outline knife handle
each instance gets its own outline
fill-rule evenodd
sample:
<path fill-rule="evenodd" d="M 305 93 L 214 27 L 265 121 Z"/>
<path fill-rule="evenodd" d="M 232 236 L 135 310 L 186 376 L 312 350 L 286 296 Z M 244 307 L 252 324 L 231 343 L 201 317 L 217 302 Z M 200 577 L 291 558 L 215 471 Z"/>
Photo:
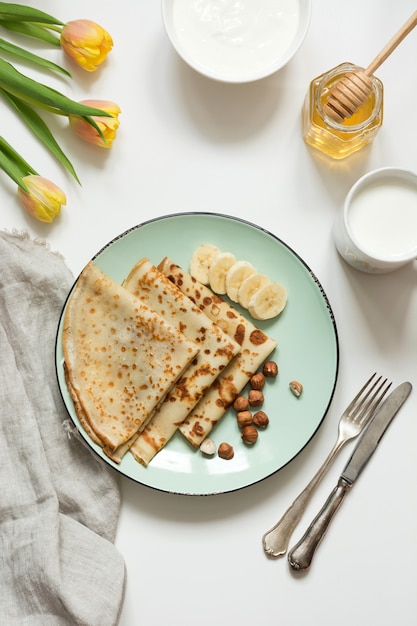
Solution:
<path fill-rule="evenodd" d="M 340 480 L 329 496 L 325 504 L 309 526 L 305 533 L 298 543 L 291 549 L 288 555 L 288 559 L 290 567 L 297 571 L 306 570 L 310 567 L 313 557 L 317 548 L 325 534 L 334 516 L 341 504 L 350 487 L 345 481 Z"/>
<path fill-rule="evenodd" d="M 275 557 L 284 555 L 287 550 L 292 533 L 299 522 L 314 492 L 339 451 L 344 444 L 346 440 L 338 438 L 332 450 L 322 465 L 304 489 L 293 502 L 275 526 L 263 535 L 262 539 L 264 550 L 267 554 Z"/>

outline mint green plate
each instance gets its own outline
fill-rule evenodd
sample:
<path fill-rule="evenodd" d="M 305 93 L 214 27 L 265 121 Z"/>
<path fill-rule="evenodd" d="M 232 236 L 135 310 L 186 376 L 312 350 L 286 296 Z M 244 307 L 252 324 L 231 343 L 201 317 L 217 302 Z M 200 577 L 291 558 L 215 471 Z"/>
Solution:
<path fill-rule="evenodd" d="M 109 460 L 89 438 L 80 425 L 64 380 L 62 341 L 62 314 L 57 333 L 56 362 L 59 387 L 71 419 L 92 450 L 122 474 L 141 484 L 167 492 L 191 495 L 208 495 L 238 490 L 262 480 L 284 467 L 301 451 L 316 433 L 327 412 L 332 399 L 338 375 L 339 349 L 336 325 L 330 304 L 317 278 L 299 256 L 276 236 L 251 223 L 224 215 L 208 213 L 182 213 L 162 217 L 143 223 L 115 238 L 94 257 L 94 262 L 114 280 L 121 282 L 139 258 L 148 257 L 156 266 L 166 255 L 187 270 L 192 252 L 200 243 L 212 243 L 224 251 L 232 251 L 238 259 L 250 261 L 258 271 L 285 285 L 288 292 L 288 303 L 282 314 L 272 321 L 256 323 L 262 330 L 277 340 L 278 346 L 272 357 L 279 366 L 278 378 L 266 380 L 264 410 L 271 420 L 267 428 L 260 432 L 256 445 L 248 446 L 242 443 L 233 408 L 229 410 L 210 434 L 216 444 L 226 441 L 235 448 L 234 459 L 227 461 L 217 457 L 207 458 L 189 444 L 179 432 L 151 462 L 147 468 L 140 466 L 128 452 L 119 466 Z M 305 387 L 300 398 L 293 397 L 287 384 L 293 380 L 299 380 Z"/>

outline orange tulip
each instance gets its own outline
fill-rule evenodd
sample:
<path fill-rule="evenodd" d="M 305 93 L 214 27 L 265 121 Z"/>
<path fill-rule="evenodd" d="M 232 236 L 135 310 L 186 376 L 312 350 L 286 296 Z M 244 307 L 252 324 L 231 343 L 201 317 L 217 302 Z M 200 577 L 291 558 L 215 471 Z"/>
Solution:
<path fill-rule="evenodd" d="M 116 135 L 116 132 L 120 124 L 118 117 L 121 111 L 118 105 L 111 101 L 95 100 L 82 100 L 81 104 L 100 109 L 109 113 L 114 117 L 92 116 L 92 118 L 100 129 L 103 135 L 104 140 L 93 126 L 89 124 L 83 119 L 79 117 L 70 115 L 69 120 L 70 126 L 79 137 L 88 142 L 104 148 L 110 148 Z"/>
<path fill-rule="evenodd" d="M 62 47 L 66 54 L 81 67 L 88 71 L 94 71 L 103 62 L 113 46 L 113 41 L 109 33 L 95 22 L 88 20 L 81 19 L 67 22 L 62 29 L 60 39 Z"/>
<path fill-rule="evenodd" d="M 22 179 L 29 191 L 27 192 L 18 186 L 18 196 L 25 209 L 34 217 L 43 222 L 52 222 L 55 217 L 59 215 L 61 205 L 66 205 L 66 197 L 63 191 L 56 185 L 47 179 L 40 176 L 30 174 Z"/>

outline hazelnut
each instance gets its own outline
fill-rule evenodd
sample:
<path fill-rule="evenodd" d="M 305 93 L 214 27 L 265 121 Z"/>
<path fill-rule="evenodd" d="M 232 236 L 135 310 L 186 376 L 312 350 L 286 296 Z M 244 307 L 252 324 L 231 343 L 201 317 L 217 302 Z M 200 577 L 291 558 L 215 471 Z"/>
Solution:
<path fill-rule="evenodd" d="M 263 373 L 259 372 L 258 372 L 251 377 L 249 382 L 252 389 L 257 390 L 262 390 L 265 384 L 265 377 Z"/>
<path fill-rule="evenodd" d="M 215 444 L 212 439 L 211 439 L 207 437 L 203 441 L 200 446 L 200 451 L 204 454 L 210 456 L 214 455 L 216 451 L 216 447 Z"/>
<path fill-rule="evenodd" d="M 276 377 L 278 374 L 278 366 L 276 362 L 272 361 L 268 361 L 264 363 L 263 370 L 262 370 L 265 377 Z"/>
<path fill-rule="evenodd" d="M 257 428 L 265 428 L 269 423 L 269 419 L 266 413 L 262 411 L 257 411 L 253 416 L 253 422 Z"/>
<path fill-rule="evenodd" d="M 233 404 L 233 408 L 237 411 L 245 411 L 248 409 L 249 403 L 248 398 L 244 396 L 238 396 L 235 400 Z"/>
<path fill-rule="evenodd" d="M 300 397 L 301 394 L 303 390 L 303 386 L 300 382 L 296 381 L 291 381 L 289 384 L 290 391 L 292 392 L 294 396 L 299 397 Z"/>
<path fill-rule="evenodd" d="M 254 444 L 257 440 L 258 436 L 258 432 L 256 428 L 252 425 L 249 425 L 244 427 L 242 431 L 242 435 L 241 435 L 244 442 L 248 444 Z"/>
<path fill-rule="evenodd" d="M 253 389 L 251 390 L 250 390 L 248 395 L 249 405 L 252 406 L 260 406 L 263 404 L 264 400 L 264 396 L 262 392 L 263 391 Z"/>
<path fill-rule="evenodd" d="M 237 421 L 239 428 L 242 428 L 252 423 L 252 414 L 250 411 L 246 410 L 247 411 L 241 411 L 237 413 Z"/>
<path fill-rule="evenodd" d="M 232 459 L 234 455 L 234 451 L 233 447 L 229 444 L 225 442 L 223 442 L 219 445 L 218 450 L 218 456 L 224 459 L 228 460 Z"/>

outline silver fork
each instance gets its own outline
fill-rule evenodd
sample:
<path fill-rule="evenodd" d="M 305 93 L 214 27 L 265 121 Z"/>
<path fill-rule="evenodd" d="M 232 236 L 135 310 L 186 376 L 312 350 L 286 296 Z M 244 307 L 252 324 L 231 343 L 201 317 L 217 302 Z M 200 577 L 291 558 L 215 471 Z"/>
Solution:
<path fill-rule="evenodd" d="M 318 485 L 341 449 L 347 442 L 358 436 L 374 414 L 376 410 L 392 383 L 374 373 L 365 384 L 345 410 L 339 420 L 337 440 L 327 458 L 312 479 L 280 519 L 277 524 L 264 534 L 262 538 L 264 551 L 269 555 L 277 557 L 284 555 L 287 549 L 291 535 L 301 518 L 309 501 Z"/>

